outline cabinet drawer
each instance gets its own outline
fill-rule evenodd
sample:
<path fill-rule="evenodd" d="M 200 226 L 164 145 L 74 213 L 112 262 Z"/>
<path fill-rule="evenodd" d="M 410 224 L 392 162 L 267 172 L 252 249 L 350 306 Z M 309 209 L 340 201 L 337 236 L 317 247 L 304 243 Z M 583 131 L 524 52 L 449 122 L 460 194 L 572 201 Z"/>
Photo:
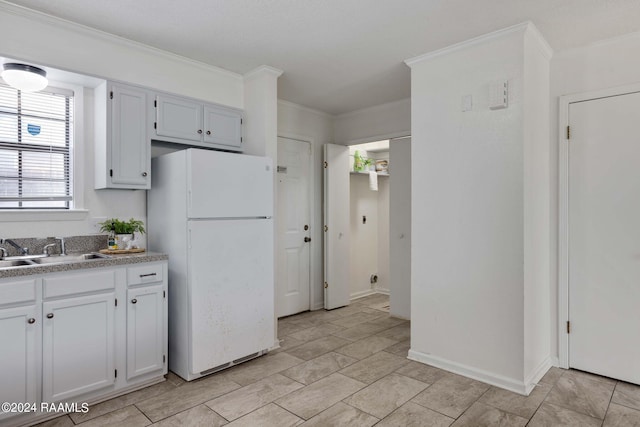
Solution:
<path fill-rule="evenodd" d="M 164 264 L 151 264 L 149 265 L 143 265 L 136 267 L 130 267 L 127 271 L 127 282 L 129 286 L 163 281 L 163 276 Z"/>
<path fill-rule="evenodd" d="M 35 301 L 36 297 L 36 279 L 28 279 L 26 280 L 19 280 L 1 283 L 0 284 L 0 305 L 20 303 Z"/>
<path fill-rule="evenodd" d="M 114 289 L 116 283 L 114 270 L 106 271 L 84 272 L 75 274 L 63 275 L 55 277 L 45 277 L 43 280 L 44 298 L 49 298 L 81 293 L 91 292 Z"/>

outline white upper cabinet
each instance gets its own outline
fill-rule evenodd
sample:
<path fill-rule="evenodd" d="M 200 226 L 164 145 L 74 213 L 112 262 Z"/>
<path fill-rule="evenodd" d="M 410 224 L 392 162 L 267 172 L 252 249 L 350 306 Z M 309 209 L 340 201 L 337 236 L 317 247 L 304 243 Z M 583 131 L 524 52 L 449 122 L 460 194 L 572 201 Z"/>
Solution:
<path fill-rule="evenodd" d="M 149 189 L 151 180 L 150 173 L 150 138 L 148 134 L 150 92 L 145 89 L 118 84 L 106 82 L 95 90 L 96 113 L 95 134 L 96 151 L 95 188 Z"/>
<path fill-rule="evenodd" d="M 193 141 L 201 141 L 203 133 L 203 105 L 199 103 L 167 95 L 157 95 L 156 100 L 156 135 L 182 139 Z"/>
<path fill-rule="evenodd" d="M 231 108 L 205 103 L 190 99 L 167 95 L 158 94 L 155 101 L 156 115 L 156 120 L 154 124 L 155 134 L 152 139 L 163 141 L 185 144 L 197 147 L 215 148 L 232 151 L 242 151 L 242 111 Z"/>

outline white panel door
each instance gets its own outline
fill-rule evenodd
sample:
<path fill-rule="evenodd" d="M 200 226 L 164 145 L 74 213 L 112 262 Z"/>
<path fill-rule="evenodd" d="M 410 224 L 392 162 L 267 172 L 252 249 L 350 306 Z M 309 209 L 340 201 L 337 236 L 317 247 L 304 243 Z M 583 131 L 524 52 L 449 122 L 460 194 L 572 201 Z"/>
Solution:
<path fill-rule="evenodd" d="M 164 366 L 164 331 L 165 293 L 162 284 L 131 289 L 127 290 L 127 379 L 158 370 L 162 370 Z"/>
<path fill-rule="evenodd" d="M 0 362 L 0 402 L 33 403 L 38 402 L 37 389 L 37 374 L 39 358 L 39 347 L 37 343 L 38 336 L 37 331 L 40 327 L 36 319 L 36 309 L 34 305 L 30 306 L 4 309 L 0 309 Z M 17 414 L 9 413 L 4 413 L 0 412 L 0 420 Z"/>
<path fill-rule="evenodd" d="M 324 276 L 325 280 L 324 305 L 325 309 L 332 309 L 348 305 L 350 292 L 349 286 L 350 222 L 350 191 L 349 168 L 349 149 L 345 146 L 326 144 L 324 148 L 324 216 L 325 227 L 324 240 Z"/>
<path fill-rule="evenodd" d="M 309 192 L 310 156 L 310 143 L 284 138 L 278 138 L 278 159 L 277 182 L 278 207 L 277 234 L 278 241 L 276 289 L 276 316 L 280 317 L 294 314 L 310 309 L 310 248 L 311 242 Z"/>
<path fill-rule="evenodd" d="M 189 149 L 187 157 L 188 172 L 188 218 L 239 218 L 271 217 L 273 213 L 273 171 L 271 159 L 263 157 L 195 149 Z"/>
<path fill-rule="evenodd" d="M 179 98 L 166 95 L 158 95 L 156 98 L 156 135 L 196 141 L 201 141 L 203 137 L 203 104 Z"/>
<path fill-rule="evenodd" d="M 637 125 L 640 121 L 640 92 L 570 104 L 569 111 L 571 134 L 569 145 L 569 316 L 571 329 L 569 336 L 569 363 L 571 367 L 630 382 L 640 385 L 640 140 L 637 135 Z"/>
<path fill-rule="evenodd" d="M 43 308 L 43 402 L 55 402 L 113 385 L 115 381 L 114 349 L 115 293 L 109 293 L 45 302 Z"/>
<path fill-rule="evenodd" d="M 409 319 L 410 315 L 411 275 L 411 138 L 390 141 L 390 184 L 390 201 L 389 205 L 390 215 L 390 310 L 391 315 Z"/>
<path fill-rule="evenodd" d="M 189 271 L 190 324 L 192 349 L 190 364 L 191 373 L 196 374 L 273 346 L 275 333 L 274 291 L 273 220 L 260 220 L 189 220 Z"/>
<path fill-rule="evenodd" d="M 147 92 L 141 89 L 124 86 L 112 85 L 112 91 L 113 97 L 111 101 L 111 171 L 110 175 L 111 183 L 117 185 L 125 185 L 129 188 L 138 188 L 143 189 L 150 188 L 150 140 L 147 134 Z"/>

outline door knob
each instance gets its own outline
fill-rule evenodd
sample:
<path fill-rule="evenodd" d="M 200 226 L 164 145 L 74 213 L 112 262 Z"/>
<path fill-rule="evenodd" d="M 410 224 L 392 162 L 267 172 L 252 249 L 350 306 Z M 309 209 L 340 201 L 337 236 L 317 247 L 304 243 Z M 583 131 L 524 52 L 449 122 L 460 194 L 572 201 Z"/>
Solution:
<path fill-rule="evenodd" d="M 305 237 L 304 240 L 304 242 L 310 242 L 311 240 L 311 238 L 309 237 Z"/>

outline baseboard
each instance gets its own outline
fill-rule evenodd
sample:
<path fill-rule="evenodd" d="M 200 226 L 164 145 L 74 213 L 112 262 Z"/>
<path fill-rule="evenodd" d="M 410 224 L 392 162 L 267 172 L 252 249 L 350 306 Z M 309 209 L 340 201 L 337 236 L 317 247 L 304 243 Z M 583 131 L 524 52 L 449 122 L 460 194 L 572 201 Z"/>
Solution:
<path fill-rule="evenodd" d="M 350 297 L 350 301 L 353 301 L 357 299 L 361 298 L 378 293 L 375 289 L 371 289 L 367 290 L 361 291 L 351 294 Z"/>
<path fill-rule="evenodd" d="M 423 353 L 410 349 L 408 353 L 408 359 L 430 365 L 454 373 L 461 375 L 523 395 L 528 395 L 527 388 L 524 382 L 520 381 L 487 371 L 454 362 L 431 355 Z"/>
<path fill-rule="evenodd" d="M 312 308 L 311 306 L 311 311 L 314 311 L 319 310 L 324 308 L 324 302 L 319 302 L 321 303 L 316 303 Z"/>
<path fill-rule="evenodd" d="M 560 367 L 559 360 L 560 359 L 556 356 L 554 356 L 550 357 L 550 358 L 552 366 L 556 367 Z"/>
<path fill-rule="evenodd" d="M 386 295 L 390 295 L 390 290 L 386 288 L 376 288 L 375 291 L 375 293 L 378 293 Z"/>
<path fill-rule="evenodd" d="M 549 355 L 533 372 L 533 373 L 526 378 L 525 382 L 527 394 L 529 394 L 540 380 L 553 365 L 551 357 Z"/>

